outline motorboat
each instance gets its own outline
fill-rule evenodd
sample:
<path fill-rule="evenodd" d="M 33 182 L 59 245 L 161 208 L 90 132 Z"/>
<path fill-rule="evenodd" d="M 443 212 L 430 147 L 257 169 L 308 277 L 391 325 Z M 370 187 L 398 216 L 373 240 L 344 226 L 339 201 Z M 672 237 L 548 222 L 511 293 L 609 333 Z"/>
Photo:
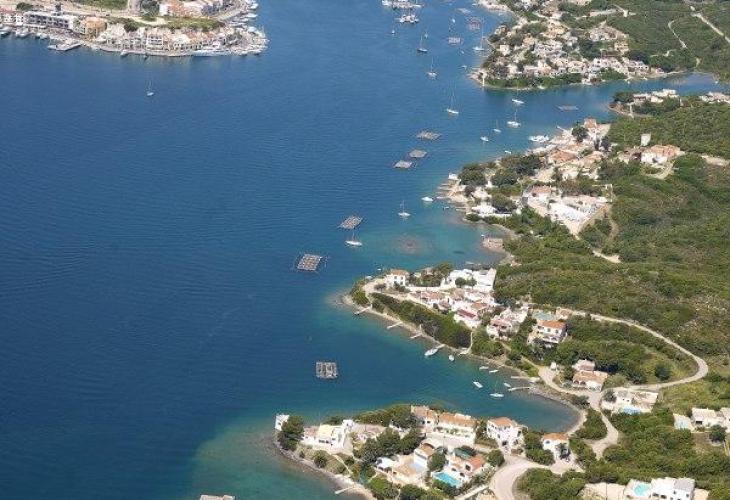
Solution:
<path fill-rule="evenodd" d="M 491 374 L 496 373 L 500 370 L 496 369 L 491 369 L 493 370 L 489 370 L 490 375 Z"/>
<path fill-rule="evenodd" d="M 440 347 L 435 347 L 426 351 L 424 354 L 425 357 L 429 357 L 434 355 L 438 352 L 439 348 Z"/>
<path fill-rule="evenodd" d="M 432 203 L 434 201 L 433 198 L 432 198 L 428 196 L 425 196 L 420 199 L 425 203 Z"/>
<path fill-rule="evenodd" d="M 361 247 L 363 243 L 355 238 L 355 233 L 354 228 L 352 232 L 351 238 L 345 241 L 345 242 L 348 246 L 355 247 Z"/>
<path fill-rule="evenodd" d="M 486 136 L 481 136 L 480 139 L 482 142 L 488 142 L 489 140 L 490 139 Z"/>
<path fill-rule="evenodd" d="M 455 362 L 455 358 L 453 354 L 450 354 L 448 357 L 449 361 L 453 362 L 454 360 Z"/>
<path fill-rule="evenodd" d="M 534 135 L 529 137 L 529 140 L 536 143 L 541 143 L 548 142 L 550 138 L 548 136 L 542 135 Z"/>
<path fill-rule="evenodd" d="M 490 396 L 494 398 L 503 398 L 504 396 L 504 394 L 497 392 L 495 392 L 490 394 Z"/>
<path fill-rule="evenodd" d="M 476 381 L 473 381 L 473 384 L 476 388 L 481 389 L 483 386 L 480 382 Z"/>
<path fill-rule="evenodd" d="M 512 101 L 515 105 L 519 106 L 524 104 L 524 101 L 518 99 L 514 99 L 513 97 Z"/>
<path fill-rule="evenodd" d="M 479 369 L 480 371 L 487 370 L 488 370 L 488 366 L 480 366 Z"/>

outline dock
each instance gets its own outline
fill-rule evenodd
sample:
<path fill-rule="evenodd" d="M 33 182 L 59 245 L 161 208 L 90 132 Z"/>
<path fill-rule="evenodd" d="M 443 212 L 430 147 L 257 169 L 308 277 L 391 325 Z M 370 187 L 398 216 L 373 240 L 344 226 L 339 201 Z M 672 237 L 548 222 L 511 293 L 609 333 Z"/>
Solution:
<path fill-rule="evenodd" d="M 315 272 L 317 271 L 324 258 L 323 256 L 314 254 L 309 254 L 305 253 L 299 257 L 296 265 L 296 269 L 300 271 Z"/>
<path fill-rule="evenodd" d="M 420 337 L 423 336 L 423 333 L 419 333 L 415 334 L 409 337 L 411 339 L 415 339 Z"/>
<path fill-rule="evenodd" d="M 339 228 L 350 230 L 355 229 L 363 221 L 362 217 L 351 215 L 344 220 L 339 226 Z"/>
<path fill-rule="evenodd" d="M 338 370 L 336 362 L 321 361 L 317 361 L 315 367 L 316 377 L 322 379 L 334 379 L 338 377 Z"/>
<path fill-rule="evenodd" d="M 394 168 L 399 169 L 409 169 L 413 166 L 414 162 L 402 160 L 401 160 L 396 163 L 395 162 Z"/>
<path fill-rule="evenodd" d="M 427 130 L 423 130 L 417 134 L 416 138 L 424 140 L 434 141 L 439 139 L 440 138 L 442 134 L 441 134 L 437 132 Z"/>
<path fill-rule="evenodd" d="M 409 154 L 409 157 L 413 159 L 422 159 L 426 157 L 428 153 L 426 151 L 418 149 L 414 149 L 416 150 L 412 150 Z"/>
<path fill-rule="evenodd" d="M 387 330 L 389 330 L 399 326 L 403 325 L 403 321 L 399 321 L 391 325 L 387 326 Z"/>

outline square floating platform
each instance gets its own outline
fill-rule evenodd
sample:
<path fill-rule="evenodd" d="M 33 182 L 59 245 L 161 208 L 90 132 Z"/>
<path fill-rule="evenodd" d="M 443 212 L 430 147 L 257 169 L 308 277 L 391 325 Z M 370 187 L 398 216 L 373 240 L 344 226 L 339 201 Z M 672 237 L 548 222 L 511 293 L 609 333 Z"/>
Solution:
<path fill-rule="evenodd" d="M 413 162 L 401 160 L 394 165 L 394 168 L 401 169 L 409 169 L 413 166 L 414 162 Z"/>
<path fill-rule="evenodd" d="M 303 254 L 299 259 L 296 268 L 302 271 L 315 272 L 318 268 L 323 259 L 323 256 L 314 254 Z"/>
<path fill-rule="evenodd" d="M 315 368 L 316 377 L 322 379 L 334 379 L 338 377 L 338 368 L 336 363 L 332 362 L 318 361 Z"/>
<path fill-rule="evenodd" d="M 426 157 L 427 156 L 427 152 L 423 150 L 415 149 L 417 150 L 414 150 L 409 153 L 409 157 L 415 159 L 422 159 Z"/>
<path fill-rule="evenodd" d="M 350 230 L 354 229 L 362 222 L 363 218 L 355 215 L 351 215 L 344 220 L 339 226 L 341 228 Z"/>

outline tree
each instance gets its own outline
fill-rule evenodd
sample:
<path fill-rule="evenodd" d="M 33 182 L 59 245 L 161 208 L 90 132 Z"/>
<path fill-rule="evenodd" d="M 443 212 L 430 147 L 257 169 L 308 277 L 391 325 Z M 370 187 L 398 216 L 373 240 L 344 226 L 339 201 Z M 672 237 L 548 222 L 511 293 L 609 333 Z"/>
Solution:
<path fill-rule="evenodd" d="M 405 455 L 412 453 L 419 445 L 422 439 L 419 433 L 416 430 L 412 429 L 402 437 L 399 444 L 399 453 Z"/>
<path fill-rule="evenodd" d="M 671 367 L 668 363 L 664 362 L 658 362 L 654 368 L 654 373 L 657 378 L 662 381 L 668 380 L 672 375 L 672 371 Z"/>
<path fill-rule="evenodd" d="M 367 485 L 377 500 L 396 498 L 398 494 L 398 489 L 391 483 L 381 476 L 375 476 L 369 481 Z"/>
<path fill-rule="evenodd" d="M 325 467 L 327 465 L 328 459 L 327 453 L 322 450 L 319 450 L 314 454 L 313 461 L 316 467 L 321 468 Z"/>
<path fill-rule="evenodd" d="M 583 125 L 577 125 L 573 127 L 571 132 L 572 136 L 578 141 L 576 142 L 582 143 L 588 136 L 588 131 Z"/>
<path fill-rule="evenodd" d="M 587 412 L 586 420 L 583 425 L 575 434 L 578 438 L 595 440 L 596 439 L 601 439 L 607 435 L 607 429 L 605 424 L 602 419 L 601 414 L 597 411 L 593 409 L 589 409 Z"/>
<path fill-rule="evenodd" d="M 421 500 L 427 492 L 417 486 L 410 484 L 406 484 L 408 485 L 404 485 L 400 492 L 399 500 Z"/>
<path fill-rule="evenodd" d="M 277 441 L 282 448 L 289 451 L 295 450 L 303 435 L 304 429 L 304 423 L 302 418 L 298 416 L 290 416 L 282 426 L 281 430 L 277 435 Z"/>
<path fill-rule="evenodd" d="M 428 467 L 429 471 L 438 471 L 442 469 L 446 463 L 446 459 L 444 454 L 440 452 L 435 452 L 428 460 Z"/>
<path fill-rule="evenodd" d="M 498 467 L 502 465 L 505 461 L 503 453 L 498 448 L 489 452 L 487 456 L 487 462 L 494 467 Z"/>
<path fill-rule="evenodd" d="M 723 443 L 726 437 L 726 432 L 725 428 L 719 425 L 713 425 L 709 431 L 709 438 L 712 442 L 717 443 Z"/>
<path fill-rule="evenodd" d="M 29 3 L 25 2 L 19 2 L 16 6 L 16 10 L 20 11 L 21 12 L 25 12 L 33 9 L 33 5 Z"/>

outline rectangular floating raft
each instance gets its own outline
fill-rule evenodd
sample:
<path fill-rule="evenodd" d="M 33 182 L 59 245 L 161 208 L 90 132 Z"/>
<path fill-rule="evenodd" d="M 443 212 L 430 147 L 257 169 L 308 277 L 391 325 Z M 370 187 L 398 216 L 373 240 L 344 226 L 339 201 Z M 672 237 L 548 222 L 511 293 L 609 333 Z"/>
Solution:
<path fill-rule="evenodd" d="M 316 374 L 316 377 L 322 379 L 335 379 L 338 375 L 338 371 L 337 364 L 334 362 L 317 361 L 315 370 Z"/>
<path fill-rule="evenodd" d="M 439 139 L 441 136 L 441 134 L 437 132 L 425 130 L 424 130 L 415 136 L 419 139 L 427 140 L 431 140 L 431 141 Z"/>
<path fill-rule="evenodd" d="M 448 44 L 453 45 L 458 45 L 462 43 L 462 39 L 459 37 L 449 37 L 448 40 Z"/>
<path fill-rule="evenodd" d="M 354 229 L 362 222 L 363 218 L 355 215 L 351 215 L 344 220 L 339 226 L 340 228 L 350 230 Z"/>
<path fill-rule="evenodd" d="M 415 149 L 409 153 L 409 157 L 413 159 L 422 159 L 426 157 L 427 156 L 427 152 L 423 150 Z"/>
<path fill-rule="evenodd" d="M 303 254 L 299 259 L 296 268 L 301 271 L 306 271 L 313 272 L 317 271 L 320 264 L 324 257 L 320 255 L 310 254 Z"/>
<path fill-rule="evenodd" d="M 403 160 L 399 160 L 394 166 L 394 168 L 403 169 L 410 169 L 413 165 L 414 162 L 407 161 Z"/>

